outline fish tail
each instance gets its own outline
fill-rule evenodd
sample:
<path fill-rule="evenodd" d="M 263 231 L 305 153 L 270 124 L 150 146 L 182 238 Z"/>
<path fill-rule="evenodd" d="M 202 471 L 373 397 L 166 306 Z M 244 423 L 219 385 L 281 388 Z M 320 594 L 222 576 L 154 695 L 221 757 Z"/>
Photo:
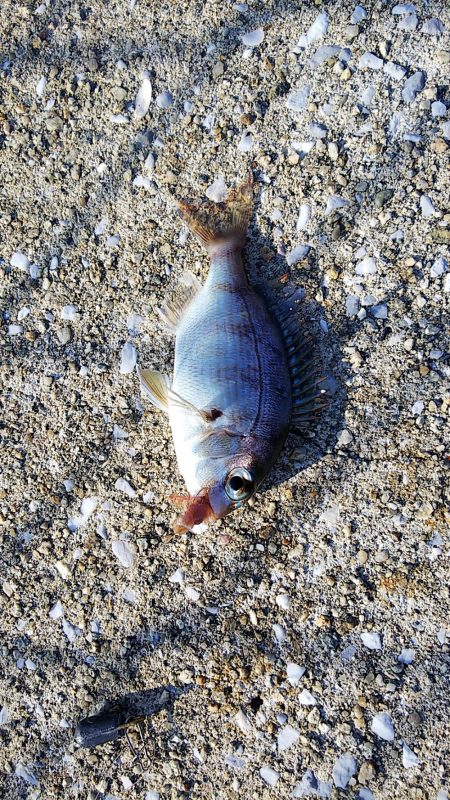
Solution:
<path fill-rule="evenodd" d="M 244 242 L 246 231 L 251 217 L 253 204 L 253 178 L 250 172 L 245 181 L 230 191 L 226 199 L 223 203 L 216 204 L 208 202 L 190 204 L 183 202 L 179 202 L 179 210 L 184 221 L 205 247 L 211 253 L 219 246 L 232 243 L 237 248 L 241 248 Z"/>

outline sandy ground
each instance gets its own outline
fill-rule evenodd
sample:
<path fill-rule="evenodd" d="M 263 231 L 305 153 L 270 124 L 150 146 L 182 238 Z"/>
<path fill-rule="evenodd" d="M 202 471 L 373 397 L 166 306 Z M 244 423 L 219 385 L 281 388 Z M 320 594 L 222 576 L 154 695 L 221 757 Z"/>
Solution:
<path fill-rule="evenodd" d="M 448 548 L 449 297 L 450 16 L 446 2 L 415 3 L 417 15 L 391 14 L 393 3 L 368 1 L 352 23 L 353 4 L 338 2 L 178 2 L 72 0 L 3 2 L 0 12 L 0 214 L 2 442 L 1 476 L 0 794 L 5 798 L 256 800 L 297 797 L 446 800 L 450 785 L 448 678 L 450 635 Z M 142 401 L 135 372 L 120 372 L 123 348 L 145 366 L 171 371 L 174 342 L 160 329 L 155 309 L 185 268 L 204 278 L 208 260 L 175 215 L 174 198 L 201 197 L 221 174 L 230 187 L 251 167 L 256 179 L 256 209 L 246 248 L 250 274 L 269 278 L 284 272 L 306 290 L 305 325 L 313 333 L 333 402 L 304 440 L 291 434 L 277 468 L 247 508 L 205 531 L 164 542 L 175 514 L 166 497 L 182 488 L 166 420 Z M 124 740 L 92 750 L 81 749 L 72 741 L 77 720 L 118 702 L 129 711 L 147 710 L 168 686 L 164 708 L 142 726 L 147 751 L 136 761 Z M 152 92 L 149 108 L 135 116 L 135 102 L 146 69 Z M 329 27 L 317 41 L 298 40 L 325 9 Z M 257 29 L 248 47 L 241 37 Z"/>

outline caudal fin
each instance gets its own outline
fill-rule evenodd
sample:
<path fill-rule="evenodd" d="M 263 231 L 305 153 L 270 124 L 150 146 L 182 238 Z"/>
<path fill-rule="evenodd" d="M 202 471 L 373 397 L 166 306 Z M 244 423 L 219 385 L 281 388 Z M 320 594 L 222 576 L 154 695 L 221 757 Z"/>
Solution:
<path fill-rule="evenodd" d="M 188 226 L 202 243 L 208 251 L 213 250 L 218 244 L 233 241 L 238 246 L 243 244 L 247 228 L 251 217 L 253 204 L 253 179 L 250 172 L 247 179 L 241 184 L 230 191 L 224 203 L 217 204 L 205 201 L 197 204 L 179 203 L 179 209 L 182 217 Z"/>

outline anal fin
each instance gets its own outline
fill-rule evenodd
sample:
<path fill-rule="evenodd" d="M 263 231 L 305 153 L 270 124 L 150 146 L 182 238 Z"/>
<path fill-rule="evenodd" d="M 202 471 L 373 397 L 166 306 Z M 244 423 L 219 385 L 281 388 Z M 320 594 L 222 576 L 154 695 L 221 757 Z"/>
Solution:
<path fill-rule="evenodd" d="M 157 308 L 157 312 L 167 328 L 172 332 L 175 333 L 185 311 L 193 299 L 203 286 L 192 273 L 185 271 L 181 276 L 177 289 L 167 296 L 162 306 Z"/>

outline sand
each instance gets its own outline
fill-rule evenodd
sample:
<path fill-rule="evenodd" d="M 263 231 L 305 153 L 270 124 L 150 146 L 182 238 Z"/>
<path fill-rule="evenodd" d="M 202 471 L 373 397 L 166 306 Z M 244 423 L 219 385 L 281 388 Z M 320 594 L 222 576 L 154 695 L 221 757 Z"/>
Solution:
<path fill-rule="evenodd" d="M 135 2 L 37 2 L 4 3 L 0 13 L 0 286 L 2 294 L 1 360 L 0 573 L 0 794 L 7 800 L 47 798 L 178 800 L 262 800 L 297 797 L 446 800 L 450 783 L 448 718 L 450 619 L 448 555 L 449 299 L 450 14 L 445 2 L 415 3 L 417 18 L 384 2 L 365 2 L 363 13 L 347 3 Z M 175 200 L 219 195 L 250 170 L 255 177 L 255 210 L 245 254 L 254 281 L 284 274 L 306 290 L 302 324 L 312 334 L 331 403 L 305 437 L 290 435 L 278 465 L 246 508 L 206 530 L 166 541 L 175 513 L 167 496 L 183 490 L 166 419 L 141 397 L 133 362 L 171 372 L 174 342 L 160 327 L 156 310 L 186 268 L 204 280 L 208 259 L 177 217 Z M 73 742 L 77 721 L 119 703 L 124 714 L 154 711 L 155 696 L 163 709 L 142 723 L 143 751 L 136 726 L 129 733 L 141 755 L 136 759 L 124 739 L 89 750 Z"/>

